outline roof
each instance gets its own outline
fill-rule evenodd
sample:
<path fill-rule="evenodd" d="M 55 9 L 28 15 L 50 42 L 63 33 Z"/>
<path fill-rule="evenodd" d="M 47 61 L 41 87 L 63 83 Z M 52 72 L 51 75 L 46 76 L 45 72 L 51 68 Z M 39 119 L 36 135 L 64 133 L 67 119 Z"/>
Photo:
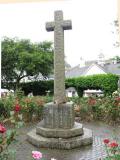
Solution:
<path fill-rule="evenodd" d="M 84 90 L 84 93 L 103 93 L 103 91 L 99 90 L 91 90 L 87 89 L 89 90 Z"/>
<path fill-rule="evenodd" d="M 103 71 L 103 73 L 108 73 L 105 69 L 105 68 L 100 65 L 96 63 L 91 64 L 88 68 L 88 69 L 85 70 L 83 74 L 83 76 L 87 74 L 86 73 L 94 66 L 97 66 L 99 69 Z M 95 74 L 95 73 L 94 72 L 94 74 Z M 99 74 L 99 73 L 98 72 L 98 74 Z"/>
<path fill-rule="evenodd" d="M 93 64 L 97 66 L 98 67 L 106 73 L 110 73 L 118 75 L 120 75 L 120 63 L 114 64 L 106 64 L 103 66 L 102 66 L 98 64 L 94 63 L 90 65 L 88 65 L 84 67 L 80 67 L 78 64 L 77 66 L 72 68 L 67 71 L 66 72 L 65 74 L 67 78 L 71 78 L 75 77 L 84 76 L 84 75 L 88 70 L 89 69 L 90 69 Z"/>
<path fill-rule="evenodd" d="M 70 87 L 65 90 L 67 91 L 76 91 L 75 87 Z"/>
<path fill-rule="evenodd" d="M 81 69 L 79 65 L 66 71 L 65 76 L 68 78 L 78 77 L 82 75 L 89 67 L 90 66 L 81 67 Z"/>
<path fill-rule="evenodd" d="M 108 64 L 103 67 L 104 69 L 104 71 L 105 69 L 107 73 L 112 73 L 113 74 L 120 75 L 120 63 L 116 63 L 118 64 Z"/>

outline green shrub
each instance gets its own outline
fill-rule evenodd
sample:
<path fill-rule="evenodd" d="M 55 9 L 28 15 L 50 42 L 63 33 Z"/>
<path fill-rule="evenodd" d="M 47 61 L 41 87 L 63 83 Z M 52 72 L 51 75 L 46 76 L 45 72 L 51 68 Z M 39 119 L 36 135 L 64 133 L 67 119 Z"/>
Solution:
<path fill-rule="evenodd" d="M 105 92 L 104 93 L 105 95 L 109 95 L 113 93 L 116 89 L 117 91 L 118 84 L 117 86 L 119 77 L 117 75 L 109 74 L 101 74 L 97 75 L 87 76 L 82 77 L 67 79 L 66 80 L 66 87 L 75 87 L 77 91 L 79 96 L 81 97 L 83 95 L 83 91 L 87 89 L 100 89 Z"/>
<path fill-rule="evenodd" d="M 46 95 L 46 93 L 49 89 L 51 95 L 52 93 L 53 95 L 53 81 L 51 80 L 49 81 L 38 81 L 26 83 L 22 83 L 21 86 L 22 90 L 24 91 L 25 95 L 28 95 L 31 91 L 33 94 L 34 95 Z"/>
<path fill-rule="evenodd" d="M 6 98 L 4 97 L 0 99 L 0 117 L 8 118 L 10 115 L 10 111 L 13 110 L 15 103 L 15 97 L 10 96 Z"/>
<path fill-rule="evenodd" d="M 87 89 L 100 89 L 104 91 L 105 95 L 109 95 L 112 94 L 116 89 L 117 91 L 117 86 L 119 77 L 117 75 L 109 74 L 101 74 L 99 75 L 95 75 L 83 77 L 75 78 L 66 79 L 65 83 L 66 87 L 66 88 L 71 87 L 75 87 L 77 91 L 79 96 L 81 97 L 83 95 L 83 91 Z M 35 82 L 25 83 L 21 85 L 23 90 L 27 95 L 29 92 L 33 92 L 34 95 L 46 95 L 46 91 L 49 90 L 50 90 L 50 93 L 53 94 L 53 89 L 54 83 L 51 79 L 50 81 L 39 81 Z"/>
<path fill-rule="evenodd" d="M 86 76 L 76 78 L 72 78 L 66 79 L 65 83 L 66 87 L 66 88 L 71 87 L 75 87 L 77 91 L 79 96 L 81 97 L 83 95 L 83 91 L 87 89 L 100 89 L 105 92 L 103 93 L 106 95 L 110 95 L 116 90 L 117 90 L 118 85 L 118 81 L 119 77 L 117 75 L 109 74 L 100 74 L 96 75 Z M 33 82 L 23 83 L 20 84 L 20 88 L 24 91 L 25 95 L 28 95 L 31 91 L 35 96 L 38 95 L 46 95 L 48 90 L 50 91 L 50 95 L 53 95 L 54 85 L 54 81 L 52 80 L 49 80 L 45 81 L 37 81 Z"/>

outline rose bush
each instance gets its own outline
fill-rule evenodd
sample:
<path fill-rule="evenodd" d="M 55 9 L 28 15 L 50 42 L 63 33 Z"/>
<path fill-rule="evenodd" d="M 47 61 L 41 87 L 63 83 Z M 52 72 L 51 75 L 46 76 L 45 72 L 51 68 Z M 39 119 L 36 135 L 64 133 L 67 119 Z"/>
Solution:
<path fill-rule="evenodd" d="M 106 158 L 103 159 L 105 160 L 120 160 L 120 147 L 118 143 L 114 140 L 106 139 L 104 139 L 103 142 L 105 146 L 105 149 L 107 154 Z"/>
<path fill-rule="evenodd" d="M 75 115 L 81 119 L 79 120 L 87 121 L 98 120 L 103 121 L 109 123 L 120 123 L 120 98 L 118 94 L 117 96 L 113 96 L 97 97 L 83 97 L 81 98 L 77 97 L 69 98 L 70 102 L 72 100 L 74 102 L 75 110 Z"/>
<path fill-rule="evenodd" d="M 34 119 L 39 120 L 42 118 L 42 114 L 43 106 L 45 102 L 44 98 L 43 97 L 39 97 L 35 96 L 37 97 L 28 97 L 30 98 L 26 97 L 23 97 L 20 102 L 22 107 L 21 111 L 22 111 L 24 119 L 24 120 L 28 122 L 34 120 Z"/>
<path fill-rule="evenodd" d="M 20 98 L 14 96 L 14 97 L 8 96 L 10 97 L 4 97 L 0 99 L 0 120 L 2 121 L 7 118 L 10 118 L 11 114 L 11 110 L 12 112 L 13 110 L 17 113 L 22 113 L 24 120 L 29 122 L 30 120 L 30 122 L 35 119 L 38 120 L 40 120 L 42 117 L 42 112 L 44 103 L 48 102 L 47 101 L 46 97 L 38 97 L 40 96 L 32 97 L 26 97 L 24 96 Z"/>
<path fill-rule="evenodd" d="M 14 160 L 15 160 L 15 153 L 14 151 L 10 151 L 8 148 L 10 144 L 14 141 L 17 133 L 17 128 L 21 127 L 23 124 L 21 117 L 20 110 L 21 110 L 20 105 L 18 108 L 18 104 L 17 104 L 14 109 L 15 110 L 11 111 L 10 116 L 11 114 L 10 118 L 4 120 L 2 123 L 0 121 L 0 160 L 6 160 L 11 158 L 10 157 L 12 152 L 12 157 L 11 159 Z M 11 127 L 12 128 L 7 129 L 4 124 L 5 123 L 8 122 L 12 124 Z"/>
<path fill-rule="evenodd" d="M 80 120 L 90 121 L 93 120 L 101 120 L 110 123 L 120 123 L 120 98 L 118 93 L 110 96 L 102 97 L 91 97 L 85 98 L 87 97 L 80 98 L 78 97 L 68 98 L 68 101 L 71 101 L 71 99 L 74 103 L 75 111 L 75 115 L 80 118 Z M 10 116 L 10 112 L 13 110 L 15 110 L 16 114 L 17 112 L 21 112 L 23 116 L 24 121 L 29 122 L 36 120 L 41 120 L 42 118 L 42 113 L 44 104 L 49 102 L 53 100 L 53 97 L 47 96 L 43 97 L 39 96 L 27 97 L 23 96 L 19 98 L 11 96 L 6 98 L 5 97 L 0 99 L 0 119 L 2 122 L 2 119 L 11 117 Z"/>

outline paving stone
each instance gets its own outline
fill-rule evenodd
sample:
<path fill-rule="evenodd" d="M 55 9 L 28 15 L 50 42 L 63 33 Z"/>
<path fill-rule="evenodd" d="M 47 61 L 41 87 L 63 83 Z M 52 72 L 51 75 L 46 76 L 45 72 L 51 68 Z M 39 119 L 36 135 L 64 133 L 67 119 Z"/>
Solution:
<path fill-rule="evenodd" d="M 92 130 L 93 132 L 93 144 L 91 145 L 78 148 L 70 150 L 64 150 L 41 148 L 36 147 L 26 141 L 26 134 L 33 129 L 34 129 L 37 124 L 35 123 L 34 125 L 33 123 L 26 125 L 23 128 L 19 129 L 19 130 L 18 142 L 11 145 L 9 147 L 16 150 L 16 160 L 21 160 L 26 159 L 24 160 L 29 160 L 31 159 L 32 151 L 35 150 L 42 152 L 44 160 L 50 160 L 52 157 L 56 159 L 57 160 L 98 160 L 106 156 L 105 147 L 104 149 L 103 140 L 105 138 L 113 138 L 113 134 L 117 139 L 118 137 L 118 141 L 120 141 L 120 127 L 118 126 L 110 126 L 100 122 L 86 122 L 88 123 L 83 123 L 84 126 Z"/>

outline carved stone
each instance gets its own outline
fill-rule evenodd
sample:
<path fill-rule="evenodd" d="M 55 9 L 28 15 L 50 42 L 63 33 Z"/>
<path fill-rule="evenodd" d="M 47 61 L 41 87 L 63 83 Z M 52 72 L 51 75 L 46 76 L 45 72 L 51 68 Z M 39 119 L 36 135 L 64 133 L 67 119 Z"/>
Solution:
<path fill-rule="evenodd" d="M 68 138 L 77 136 L 82 135 L 83 135 L 83 128 L 82 124 L 75 122 L 74 126 L 73 127 L 68 129 L 59 128 L 55 129 L 57 128 L 52 129 L 50 128 L 46 128 L 43 126 L 43 122 L 40 122 L 36 128 L 36 133 L 42 136 L 52 138 Z"/>
<path fill-rule="evenodd" d="M 65 129 L 72 128 L 74 125 L 74 107 L 72 102 L 69 102 L 61 104 L 55 104 L 53 102 L 45 104 L 43 114 L 43 126 L 46 128 L 61 128 Z"/>
<path fill-rule="evenodd" d="M 64 51 L 64 30 L 67 30 L 72 28 L 71 21 L 69 20 L 63 20 L 63 15 L 62 11 L 55 11 L 54 18 L 55 21 L 46 23 L 46 27 L 47 31 L 54 31 L 54 46 L 55 50 L 54 55 L 54 102 L 48 103 L 44 105 L 43 117 L 43 121 L 38 124 L 36 128 L 27 134 L 27 138 L 29 142 L 38 147 L 54 148 L 61 149 L 70 149 L 79 147 L 83 145 L 88 145 L 92 143 L 92 131 L 83 127 L 82 124 L 74 122 L 74 107 L 72 102 L 66 102 L 65 87 L 65 72 Z"/>
<path fill-rule="evenodd" d="M 63 20 L 63 12 L 61 11 L 55 11 L 54 18 L 55 21 L 53 22 L 47 22 L 46 25 L 46 30 L 49 31 L 54 31 L 54 101 L 57 105 L 58 104 L 66 102 L 65 87 L 65 70 L 64 53 L 64 30 L 72 29 L 71 21 L 69 20 Z"/>
<path fill-rule="evenodd" d="M 92 136 L 92 131 L 88 129 L 84 128 L 83 129 L 84 134 L 82 136 L 80 135 L 81 136 L 77 136 L 70 138 L 50 138 L 44 137 L 40 135 L 36 134 L 36 129 L 34 129 L 28 133 L 27 137 L 28 141 L 39 148 L 49 148 L 54 149 L 52 148 L 59 149 L 68 149 L 79 148 L 79 147 L 88 145 L 92 144 L 93 139 Z"/>

